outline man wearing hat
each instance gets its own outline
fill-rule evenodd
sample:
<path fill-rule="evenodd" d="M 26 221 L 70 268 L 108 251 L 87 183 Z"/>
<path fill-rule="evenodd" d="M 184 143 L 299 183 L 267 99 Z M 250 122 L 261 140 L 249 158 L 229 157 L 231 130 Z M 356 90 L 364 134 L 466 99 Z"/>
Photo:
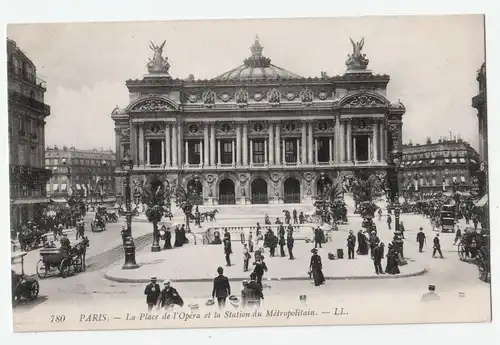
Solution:
<path fill-rule="evenodd" d="M 437 233 L 433 241 L 434 243 L 433 250 L 434 248 L 432 257 L 434 258 L 436 254 L 436 253 L 440 253 L 439 254 L 442 259 L 443 257 L 441 249 L 439 237 L 439 233 Z"/>
<path fill-rule="evenodd" d="M 422 252 L 423 250 L 424 243 L 426 242 L 426 236 L 424 232 L 422 227 L 419 228 L 419 233 L 417 233 L 417 239 L 416 237 L 418 244 L 419 242 L 419 252 Z"/>
<path fill-rule="evenodd" d="M 382 242 L 374 248 L 372 252 L 372 257 L 374 264 L 375 269 L 375 273 L 378 275 L 380 274 L 384 274 L 384 272 L 382 268 L 381 262 L 384 256 L 384 243 Z"/>
<path fill-rule="evenodd" d="M 354 235 L 352 230 L 350 230 L 347 239 L 348 255 L 348 259 L 354 259 L 354 250 L 356 243 L 356 236 Z"/>
<path fill-rule="evenodd" d="M 173 305 L 178 305 L 182 307 L 184 304 L 183 300 L 178 293 L 176 289 L 171 286 L 171 282 L 169 280 L 165 280 L 167 281 L 164 281 L 164 288 L 161 292 L 158 301 L 158 306 L 162 308 L 169 309 L 173 308 L 175 306 Z"/>
<path fill-rule="evenodd" d="M 213 285 L 212 298 L 216 297 L 217 299 L 219 308 L 224 308 L 225 306 L 226 298 L 231 295 L 231 291 L 230 284 L 228 278 L 223 275 L 223 267 L 218 267 L 217 271 L 218 275 L 215 279 L 214 277 Z"/>
<path fill-rule="evenodd" d="M 157 284 L 157 278 L 155 277 L 151 277 L 151 281 L 146 287 L 144 293 L 146 296 L 146 302 L 148 306 L 148 312 L 152 311 L 153 307 L 157 304 L 161 291 L 159 284 Z"/>
<path fill-rule="evenodd" d="M 370 254 L 373 259 L 373 252 L 380 242 L 380 240 L 375 231 L 371 231 L 370 238 L 369 237 L 370 253 Z"/>
<path fill-rule="evenodd" d="M 435 285 L 429 285 L 428 289 L 429 291 L 422 296 L 421 301 L 422 302 L 440 301 L 440 297 L 435 292 Z"/>

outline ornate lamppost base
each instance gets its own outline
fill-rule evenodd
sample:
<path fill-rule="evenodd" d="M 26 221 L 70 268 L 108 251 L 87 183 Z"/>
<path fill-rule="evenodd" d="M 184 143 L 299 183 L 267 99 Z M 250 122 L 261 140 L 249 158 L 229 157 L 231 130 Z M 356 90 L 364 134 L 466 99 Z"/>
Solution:
<path fill-rule="evenodd" d="M 136 269 L 140 267 L 137 263 L 127 263 L 127 262 L 122 266 L 122 270 Z"/>
<path fill-rule="evenodd" d="M 160 252 L 161 250 L 161 246 L 157 244 L 158 245 L 152 245 L 151 250 L 151 252 Z"/>

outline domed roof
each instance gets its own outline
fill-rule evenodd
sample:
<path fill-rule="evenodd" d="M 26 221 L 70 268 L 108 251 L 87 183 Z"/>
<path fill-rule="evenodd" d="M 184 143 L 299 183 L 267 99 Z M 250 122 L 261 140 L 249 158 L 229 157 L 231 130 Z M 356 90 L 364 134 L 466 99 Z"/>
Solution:
<path fill-rule="evenodd" d="M 263 48 L 259 41 L 258 35 L 256 37 L 254 43 L 250 49 L 252 53 L 250 57 L 244 60 L 244 64 L 222 74 L 213 79 L 216 80 L 223 80 L 227 81 L 234 80 L 254 80 L 302 78 L 302 77 L 275 65 L 271 64 L 271 59 L 267 58 L 262 55 Z"/>

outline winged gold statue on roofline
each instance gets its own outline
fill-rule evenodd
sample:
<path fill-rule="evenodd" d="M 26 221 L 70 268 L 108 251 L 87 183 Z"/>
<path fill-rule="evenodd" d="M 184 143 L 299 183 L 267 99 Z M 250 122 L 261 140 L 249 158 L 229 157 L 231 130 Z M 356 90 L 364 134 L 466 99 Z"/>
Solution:
<path fill-rule="evenodd" d="M 366 70 L 369 61 L 366 57 L 366 54 L 362 54 L 362 50 L 364 45 L 364 37 L 359 42 L 355 42 L 351 37 L 350 39 L 353 49 L 353 54 L 348 54 L 348 58 L 345 64 L 348 66 L 348 70 Z"/>

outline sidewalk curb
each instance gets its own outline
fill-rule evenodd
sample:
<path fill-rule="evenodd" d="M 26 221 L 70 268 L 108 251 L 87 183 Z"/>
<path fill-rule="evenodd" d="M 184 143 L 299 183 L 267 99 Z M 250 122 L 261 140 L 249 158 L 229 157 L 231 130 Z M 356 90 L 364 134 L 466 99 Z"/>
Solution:
<path fill-rule="evenodd" d="M 428 272 L 426 268 L 420 270 L 415 272 L 397 275 L 389 275 L 367 276 L 356 276 L 348 277 L 350 276 L 340 277 L 325 277 L 326 280 L 359 280 L 382 279 L 396 279 L 405 278 L 423 275 Z M 149 283 L 151 279 L 137 278 L 123 278 L 111 276 L 107 273 L 103 276 L 108 280 L 120 283 Z M 170 281 L 180 283 L 210 282 L 213 282 L 213 278 L 194 278 L 192 279 L 170 279 Z M 280 278 L 263 279 L 263 281 L 302 281 L 309 280 L 312 278 L 306 277 L 286 277 Z M 230 278 L 231 281 L 241 281 L 248 280 L 248 278 Z"/>

